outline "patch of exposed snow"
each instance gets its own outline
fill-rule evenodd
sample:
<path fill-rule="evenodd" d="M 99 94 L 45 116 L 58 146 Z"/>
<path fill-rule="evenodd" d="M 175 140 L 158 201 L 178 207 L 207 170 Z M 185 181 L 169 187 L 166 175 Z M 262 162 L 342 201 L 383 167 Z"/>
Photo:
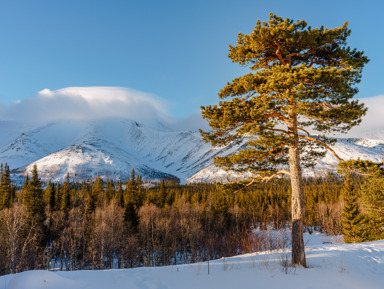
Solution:
<path fill-rule="evenodd" d="M 346 289 L 354 288 L 377 289 L 382 288 L 384 281 L 384 240 L 380 241 L 354 244 L 339 244 L 324 242 L 325 235 L 315 233 L 304 237 L 307 243 L 306 252 L 307 263 L 309 268 L 296 268 L 284 266 L 285 262 L 289 262 L 290 254 L 289 250 L 283 250 L 255 253 L 194 264 L 171 266 L 99 271 L 74 271 L 70 272 L 48 271 L 32 271 L 0 277 L 0 289 L 17 289 L 21 288 L 30 289 L 44 288 L 49 289 L 70 289 L 90 288 L 97 289 L 112 288 L 117 289 L 128 288 L 132 289 L 153 288 L 171 289 L 176 288 L 192 289 L 217 288 L 227 289 L 240 288 L 244 289 L 248 288 L 293 289 L 301 288 L 310 289 L 327 289 L 331 288 Z"/>

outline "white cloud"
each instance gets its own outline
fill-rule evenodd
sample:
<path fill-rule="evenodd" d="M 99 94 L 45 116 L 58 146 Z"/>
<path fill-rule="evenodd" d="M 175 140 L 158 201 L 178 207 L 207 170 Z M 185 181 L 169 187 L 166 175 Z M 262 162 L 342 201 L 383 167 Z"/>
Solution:
<path fill-rule="evenodd" d="M 53 91 L 45 89 L 37 93 L 35 97 L 23 100 L 12 104 L 3 110 L 3 118 L 20 121 L 26 121 L 35 123 L 61 120 L 74 119 L 84 120 L 89 119 L 96 119 L 114 117 L 119 117 L 142 121 L 150 119 L 161 119 L 166 117 L 166 102 L 152 95 L 130 89 L 117 87 L 70 87 Z"/>
<path fill-rule="evenodd" d="M 0 120 L 13 120 L 31 123 L 44 123 L 61 120 L 85 120 L 109 118 L 113 117 L 130 119 L 147 124 L 152 125 L 160 122 L 171 128 L 179 130 L 194 130 L 201 128 L 205 130 L 209 129 L 206 121 L 202 119 L 200 110 L 196 110 L 192 115 L 181 118 L 170 117 L 167 113 L 167 101 L 156 96 L 146 93 L 126 88 L 118 87 L 70 87 L 52 91 L 47 88 L 37 93 L 35 97 L 15 102 L 7 106 L 0 104 Z M 346 135 L 340 135 L 338 136 L 358 137 L 370 135 L 369 132 L 377 130 L 384 130 L 384 95 L 379 95 L 374 97 L 359 99 L 368 106 L 368 111 L 361 124 L 353 129 Z"/>
<path fill-rule="evenodd" d="M 201 112 L 197 111 L 190 116 L 179 118 L 172 117 L 167 114 L 167 101 L 154 95 L 126 88 L 118 87 L 69 87 L 56 90 L 44 89 L 37 93 L 34 97 L 15 102 L 11 105 L 5 106 L 0 103 L 0 120 L 13 120 L 21 122 L 26 122 L 30 124 L 39 124 L 63 120 L 88 120 L 110 118 L 122 118 L 134 120 L 149 125 L 156 125 L 160 122 L 167 127 L 178 130 L 195 130 L 199 128 L 207 129 L 207 125 L 201 116 Z"/>
<path fill-rule="evenodd" d="M 373 132 L 375 131 L 384 130 L 384 95 L 374 96 L 375 97 L 363 98 L 359 99 L 360 102 L 364 103 L 368 110 L 362 121 L 360 125 L 353 128 L 348 132 L 347 136 L 352 137 L 370 136 L 371 137 L 375 135 Z"/>

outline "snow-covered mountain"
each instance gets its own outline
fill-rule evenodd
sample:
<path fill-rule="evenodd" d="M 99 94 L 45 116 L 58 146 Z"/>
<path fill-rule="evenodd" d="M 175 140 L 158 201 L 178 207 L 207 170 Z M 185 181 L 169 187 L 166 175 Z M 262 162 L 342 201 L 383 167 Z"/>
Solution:
<path fill-rule="evenodd" d="M 51 123 L 43 126 L 31 127 L 10 122 L 0 122 L 0 163 L 7 162 L 12 170 L 14 178 L 22 180 L 26 174 L 32 170 L 33 164 L 37 165 L 41 177 L 44 181 L 51 179 L 58 181 L 63 179 L 68 172 L 73 180 L 81 180 L 93 178 L 97 175 L 107 178 L 118 179 L 127 179 L 133 169 L 146 180 L 159 180 L 163 178 L 179 178 L 181 182 L 224 181 L 243 176 L 228 173 L 213 166 L 213 157 L 217 155 L 226 155 L 238 150 L 241 145 L 230 145 L 225 147 L 213 148 L 202 140 L 198 131 L 175 131 L 160 123 L 150 126 L 126 119 L 109 119 L 90 121 L 64 121 Z M 340 139 L 334 147 L 335 151 L 344 159 L 359 158 L 375 161 L 383 161 L 384 149 L 384 138 L 368 138 Z M 305 172 L 309 175 L 316 174 L 335 169 L 337 161 L 333 155 L 329 154 L 318 162 L 315 170 Z"/>
<path fill-rule="evenodd" d="M 42 180 L 62 180 L 68 172 L 76 180 L 88 179 L 100 175 L 104 177 L 116 179 L 121 178 L 125 180 L 133 169 L 145 179 L 152 180 L 159 180 L 163 178 L 178 178 L 183 182 L 210 164 L 214 155 L 233 151 L 237 148 L 231 146 L 219 149 L 214 148 L 202 141 L 199 132 L 193 131 L 174 131 L 159 123 L 156 127 L 149 127 L 134 121 L 119 119 L 111 119 L 100 121 L 77 121 L 57 122 L 35 128 L 18 129 L 18 135 L 13 131 L 13 135 L 9 136 L 9 122 L 0 127 L 0 134 L 5 135 L 8 140 L 0 142 L 0 162 L 9 164 L 15 176 L 25 176 L 36 163 Z"/>

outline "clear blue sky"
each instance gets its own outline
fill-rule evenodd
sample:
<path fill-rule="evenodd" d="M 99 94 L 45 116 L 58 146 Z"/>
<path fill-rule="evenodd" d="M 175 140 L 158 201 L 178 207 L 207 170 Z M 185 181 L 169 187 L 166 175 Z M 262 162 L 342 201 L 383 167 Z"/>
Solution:
<path fill-rule="evenodd" d="M 365 69 L 358 97 L 368 97 L 384 94 L 384 19 L 384 0 L 354 0 L 344 1 L 332 0 L 305 1 L 293 0 L 258 1 L 254 0 L 219 1 L 145 0 L 0 0 L 0 102 L 4 104 L 31 97 L 44 88 L 54 90 L 71 86 L 120 86 L 154 94 L 169 101 L 169 114 L 176 116 L 187 115 L 201 106 L 218 102 L 217 94 L 226 82 L 247 71 L 227 59 L 228 44 L 235 44 L 238 32 L 250 33 L 258 20 L 268 20 L 268 13 L 272 12 L 280 16 L 297 20 L 305 19 L 311 27 L 324 26 L 330 28 L 340 26 L 347 20 L 352 31 L 349 43 L 351 47 L 364 51 L 371 60 Z"/>

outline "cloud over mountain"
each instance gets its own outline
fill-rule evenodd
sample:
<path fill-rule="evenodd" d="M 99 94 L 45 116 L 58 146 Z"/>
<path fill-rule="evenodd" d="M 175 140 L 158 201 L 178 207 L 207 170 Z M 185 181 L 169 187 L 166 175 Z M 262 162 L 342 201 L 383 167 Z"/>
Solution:
<path fill-rule="evenodd" d="M 114 117 L 122 117 L 142 121 L 152 119 L 161 119 L 166 118 L 166 102 L 153 95 L 126 88 L 116 87 L 70 87 L 53 91 L 45 89 L 37 93 L 35 97 L 16 102 L 5 108 L 3 113 L 3 117 L 12 120 L 35 122 L 46 122 L 69 119 L 70 120 L 84 120 Z"/>
<path fill-rule="evenodd" d="M 33 97 L 19 101 L 7 106 L 0 103 L 0 120 L 14 120 L 24 122 L 40 124 L 62 120 L 89 120 L 109 118 L 125 118 L 151 125 L 155 123 L 161 123 L 166 126 L 178 130 L 195 130 L 199 128 L 208 129 L 207 123 L 201 117 L 199 109 L 192 115 L 181 118 L 172 117 L 167 112 L 167 106 L 170 105 L 167 101 L 154 95 L 127 88 L 117 87 L 69 87 L 61 89 L 53 90 L 45 89 L 39 92 Z M 384 95 L 372 97 L 359 99 L 368 106 L 368 111 L 360 126 L 353 128 L 348 134 L 348 136 L 362 136 L 374 130 L 384 130 L 383 114 L 384 108 Z"/>
<path fill-rule="evenodd" d="M 358 99 L 364 103 L 368 110 L 365 116 L 364 116 L 360 125 L 353 128 L 347 133 L 347 136 L 352 137 L 357 137 L 366 136 L 370 134 L 370 132 L 381 130 L 384 130 L 384 95 L 380 95 L 372 97 Z"/>

